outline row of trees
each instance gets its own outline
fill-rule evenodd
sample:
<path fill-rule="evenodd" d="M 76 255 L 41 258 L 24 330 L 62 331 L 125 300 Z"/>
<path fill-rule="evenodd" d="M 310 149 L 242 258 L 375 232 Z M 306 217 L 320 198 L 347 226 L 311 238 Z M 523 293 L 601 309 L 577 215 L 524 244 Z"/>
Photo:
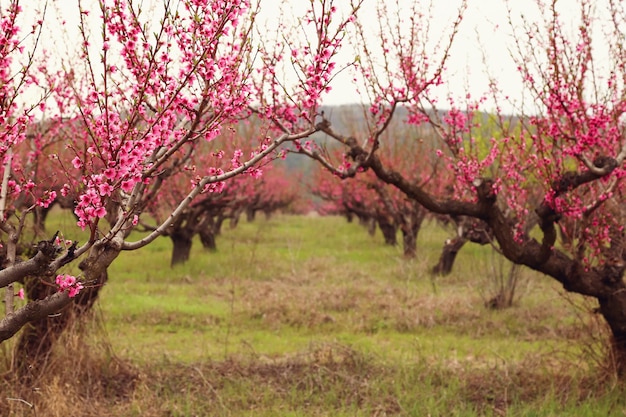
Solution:
<path fill-rule="evenodd" d="M 0 323 L 0 342 L 9 339 L 22 329 L 17 348 L 15 369 L 26 374 L 48 354 L 55 340 L 75 315 L 90 309 L 108 278 L 107 268 L 123 250 L 138 250 L 165 233 L 174 239 L 187 223 L 210 224 L 214 206 L 224 206 L 229 199 L 245 197 L 241 191 L 266 183 L 262 198 L 248 206 L 252 213 L 280 203 L 278 172 L 250 186 L 248 179 L 262 178 L 267 162 L 280 156 L 280 146 L 315 133 L 315 126 L 292 132 L 277 132 L 276 121 L 312 119 L 331 70 L 322 64 L 336 53 L 326 49 L 341 42 L 341 29 L 331 38 L 319 38 L 315 53 L 302 57 L 303 66 L 314 66 L 302 81 L 289 86 L 294 102 L 284 102 L 275 73 L 275 48 L 268 49 L 257 29 L 259 5 L 246 0 L 225 2 L 216 0 L 148 3 L 116 0 L 77 3 L 78 33 L 73 34 L 65 20 L 53 21 L 47 8 L 23 10 L 19 0 L 2 4 L 0 55 L 0 153 L 3 177 L 1 199 L 3 242 L 6 252 L 0 273 L 0 285 L 6 288 L 6 315 Z M 68 242 L 62 230 L 21 253 L 28 217 L 67 197 L 77 219 L 77 226 L 90 233 L 86 242 Z M 159 221 L 147 235 L 130 241 L 130 231 L 142 227 L 141 214 L 151 212 Z M 40 42 L 65 34 L 74 41 L 66 43 L 69 50 L 61 54 L 45 50 Z M 250 123 L 245 145 L 235 139 L 230 130 Z M 15 282 L 23 285 L 27 303 L 15 303 Z M 331 22 L 328 10 L 324 12 L 325 27 L 338 29 L 349 21 Z M 72 264 L 78 264 L 78 279 L 66 273 Z M 193 218 L 202 207 L 204 219 Z M 198 229 L 207 240 L 206 227 Z"/>
<path fill-rule="evenodd" d="M 189 258 L 194 237 L 198 235 L 204 248 L 210 251 L 217 250 L 216 237 L 221 233 L 224 222 L 228 220 L 231 228 L 235 227 L 243 215 L 249 221 L 254 219 L 258 211 L 268 217 L 280 210 L 296 213 L 301 213 L 308 208 L 300 189 L 300 173 L 290 172 L 285 164 L 269 164 L 265 161 L 256 167 L 254 175 L 238 176 L 220 186 L 219 190 L 198 196 L 188 206 L 184 208 L 161 234 L 170 238 L 173 245 L 171 262 L 172 266 L 186 262 Z M 149 215 L 141 224 L 143 231 L 154 231 L 158 225 L 163 224 L 187 193 L 188 185 L 192 183 L 197 170 L 192 168 L 177 175 L 147 207 L 145 213 Z M 230 136 L 222 142 L 228 147 L 216 151 L 206 150 L 196 153 L 193 159 L 204 158 L 195 164 L 196 167 L 209 163 L 219 167 L 219 162 L 206 160 L 205 157 L 224 159 L 222 154 L 240 152 L 251 152 L 249 143 L 239 131 L 233 129 L 224 133 Z"/>
<path fill-rule="evenodd" d="M 373 235 L 377 227 L 381 232 L 387 245 L 396 245 L 398 230 L 401 234 L 404 257 L 413 258 L 417 255 L 417 237 L 423 223 L 426 219 L 432 220 L 453 231 L 454 235 L 444 243 L 439 263 L 433 266 L 431 273 L 445 275 L 451 272 L 456 255 L 466 242 L 470 241 L 484 245 L 491 243 L 492 239 L 487 226 L 479 220 L 463 216 L 450 216 L 429 212 L 424 206 L 395 187 L 390 186 L 369 170 L 352 178 L 342 179 L 338 176 L 331 176 L 320 166 L 314 173 L 311 183 L 311 192 L 322 201 L 319 209 L 322 213 L 344 215 L 350 222 L 355 216 Z M 382 136 L 386 148 L 378 151 L 387 165 L 391 165 L 412 182 L 433 188 L 442 195 L 453 194 L 452 184 L 454 180 L 445 166 L 444 160 L 436 154 L 436 132 L 423 126 L 417 128 L 405 125 L 397 119 L 389 124 Z M 343 125 L 354 125 L 355 121 L 347 122 L 343 121 Z M 339 114 L 349 114 L 349 111 L 339 112 Z"/>
<path fill-rule="evenodd" d="M 566 290 L 595 298 L 614 336 L 611 345 L 616 367 L 622 374 L 626 365 L 626 295 L 623 277 L 625 268 L 623 198 L 624 159 L 626 155 L 624 82 L 626 78 L 623 27 L 625 15 L 622 3 L 610 1 L 603 5 L 608 19 L 602 20 L 595 14 L 600 6 L 584 0 L 579 2 L 579 26 L 572 33 L 562 20 L 557 2 L 537 3 L 543 21 L 524 22 L 515 34 L 514 55 L 525 90 L 532 101 L 532 112 L 518 114 L 514 123 L 497 109 L 491 141 L 477 140 L 477 132 L 481 127 L 476 117 L 483 99 L 473 100 L 468 94 L 462 107 L 450 99 L 447 112 L 436 108 L 437 97 L 433 92 L 445 82 L 445 67 L 463 15 L 463 7 L 449 34 L 448 43 L 439 48 L 439 53 L 424 54 L 422 37 L 426 23 L 411 20 L 412 25 L 402 26 L 402 17 L 380 8 L 381 31 L 378 35 L 385 53 L 384 65 L 377 63 L 373 45 L 362 45 L 358 67 L 367 81 L 365 87 L 373 104 L 366 115 L 366 131 L 339 131 L 326 117 L 317 124 L 318 128 L 343 148 L 343 160 L 322 148 L 300 149 L 299 152 L 313 158 L 340 178 L 361 177 L 364 171 L 372 173 L 380 181 L 401 191 L 405 197 L 434 213 L 447 216 L 472 218 L 481 222 L 503 255 L 516 264 L 526 265 L 560 282 Z M 429 168 L 416 180 L 417 163 L 409 174 L 398 164 L 387 159 L 388 141 L 384 136 L 400 107 L 409 112 L 404 122 L 410 125 L 429 126 L 438 134 L 436 153 L 444 162 L 446 171 L 453 179 L 446 188 L 425 180 Z M 604 50 L 599 52 L 592 30 L 601 24 Z M 491 87 L 495 104 L 502 101 L 495 80 Z M 419 159 L 429 154 L 430 144 L 420 145 Z M 361 40 L 366 37 L 365 29 L 358 27 Z"/>
<path fill-rule="evenodd" d="M 512 49 L 527 100 L 513 120 L 502 115 L 497 80 L 492 80 L 489 90 L 496 107 L 493 125 L 485 126 L 479 111 L 486 100 L 462 93 L 446 100 L 447 67 L 466 8 L 465 2 L 439 42 L 432 43 L 431 16 L 415 2 L 410 10 L 401 2 L 378 2 L 377 29 L 359 20 L 360 0 L 341 10 L 331 0 L 311 1 L 301 16 L 277 18 L 275 26 L 261 23 L 260 5 L 246 1 L 191 0 L 178 2 L 155 2 L 148 14 L 142 1 L 102 0 L 92 9 L 78 2 L 79 50 L 55 57 L 36 47 L 38 40 L 56 30 L 44 16 L 30 21 L 16 0 L 3 6 L 0 24 L 4 37 L 0 45 L 0 129 L 2 238 L 6 251 L 0 282 L 6 289 L 6 316 L 0 323 L 0 342 L 14 336 L 22 327 L 16 365 L 21 370 L 48 353 L 55 338 L 75 313 L 90 308 L 107 279 L 107 268 L 123 250 L 136 250 L 150 243 L 204 201 L 228 200 L 228 186 L 237 187 L 238 177 L 261 178 L 264 164 L 286 150 L 307 156 L 339 178 L 354 178 L 352 213 L 365 201 L 375 201 L 381 212 L 372 214 L 401 229 L 409 256 L 425 212 L 480 226 L 507 259 L 541 272 L 563 284 L 564 289 L 595 298 L 613 334 L 612 348 L 618 370 L 626 371 L 626 294 L 622 204 L 626 141 L 624 135 L 626 60 L 623 32 L 626 13 L 621 2 L 579 0 L 579 23 L 573 31 L 563 22 L 557 1 L 537 2 L 541 20 L 517 23 L 511 11 L 508 20 L 515 33 Z M 87 242 L 68 242 L 55 236 L 37 243 L 32 252 L 17 256 L 27 216 L 65 196 L 71 197 L 79 226 L 90 233 Z M 322 111 L 322 100 L 344 68 L 340 63 L 345 55 L 365 104 L 357 126 L 343 126 Z M 254 148 L 229 147 L 228 126 L 239 126 L 254 117 L 247 139 L 254 139 Z M 129 241 L 130 232 L 141 226 L 140 216 L 151 209 L 159 221 L 144 238 Z M 23 283 L 29 301 L 15 305 L 13 283 Z M 45 159 L 52 169 L 38 171 L 47 181 L 33 181 L 33 167 Z M 593 30 L 601 22 L 604 53 L 598 52 Z M 75 262 L 82 272 L 75 283 L 63 270 Z M 310 137 L 321 131 L 335 146 L 320 146 Z M 42 135 L 30 133 L 38 117 L 45 121 Z M 401 118 L 405 128 L 394 132 L 392 120 Z M 600 21 L 595 11 L 605 7 L 608 18 Z M 98 32 L 91 32 L 93 21 L 98 21 Z M 17 149 L 27 143 L 28 152 Z"/>

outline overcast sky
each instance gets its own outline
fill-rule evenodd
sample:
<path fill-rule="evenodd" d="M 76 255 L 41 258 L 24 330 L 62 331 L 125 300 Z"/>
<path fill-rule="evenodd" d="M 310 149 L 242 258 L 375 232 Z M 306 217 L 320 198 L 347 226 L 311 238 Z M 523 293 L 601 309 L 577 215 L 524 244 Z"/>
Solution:
<path fill-rule="evenodd" d="M 466 12 L 449 61 L 446 87 L 455 95 L 463 96 L 468 88 L 473 97 L 477 97 L 488 92 L 488 81 L 482 55 L 486 55 L 488 72 L 497 79 L 504 93 L 515 99 L 519 99 L 521 87 L 515 64 L 508 51 L 512 44 L 511 28 L 507 20 L 507 0 L 468 0 L 469 7 Z M 430 26 L 434 38 L 446 32 L 455 16 L 461 0 L 440 0 L 434 2 L 435 6 Z M 333 86 L 333 91 L 324 100 L 325 104 L 341 104 L 361 101 L 351 84 L 352 75 L 346 74 L 337 79 Z M 68 29 L 77 28 L 77 0 L 52 0 L 53 6 L 49 13 L 49 19 L 57 19 L 56 13 L 66 20 Z M 539 17 L 535 0 L 511 0 L 509 5 L 513 11 L 513 16 L 519 24 L 519 16 L 523 14 L 530 21 Z M 564 20 L 571 22 L 573 28 L 577 27 L 578 0 L 559 0 L 560 11 Z M 262 0 L 262 8 L 264 16 L 269 19 L 281 13 L 280 0 Z M 365 0 L 365 5 L 361 13 L 365 23 L 376 18 L 373 8 L 374 0 Z M 296 9 L 307 5 L 307 0 L 287 0 Z M 28 0 L 23 5 L 27 10 L 42 1 Z M 347 52 L 343 58 L 346 62 L 354 58 L 354 53 Z M 339 7 L 349 4 L 347 0 L 336 0 Z M 597 0 L 598 9 L 608 0 Z M 401 5 L 412 3 L 412 0 L 400 0 Z M 92 17 L 96 19 L 99 14 L 96 8 Z M 76 35 L 69 34 L 70 42 Z M 142 0 L 148 4 L 149 0 Z M 82 0 L 88 2 L 94 0 Z"/>
<path fill-rule="evenodd" d="M 474 98 L 483 95 L 488 91 L 488 74 L 498 80 L 499 86 L 504 94 L 519 102 L 521 98 L 522 84 L 510 51 L 513 46 L 513 32 L 508 20 L 507 6 L 511 9 L 514 25 L 521 25 L 521 16 L 530 21 L 535 21 L 541 18 L 535 0 L 468 0 L 468 7 L 466 11 L 449 60 L 446 87 L 455 96 L 463 97 L 468 89 Z M 455 17 L 461 0 L 442 0 L 436 3 L 431 29 L 436 37 L 438 31 L 446 31 Z M 575 31 L 578 26 L 579 9 L 578 0 L 558 0 L 558 10 L 568 29 Z M 335 84 L 333 92 L 327 97 L 330 103 L 344 103 L 358 101 L 358 97 L 354 94 L 347 76 L 345 81 Z M 607 18 L 603 8 L 607 5 L 605 1 L 600 0 L 595 2 L 598 14 Z M 363 12 L 365 20 L 377 18 L 371 9 L 365 8 Z M 596 41 L 601 49 L 603 42 L 598 32 Z M 486 106 L 492 106 L 491 111 L 494 105 L 487 102 Z"/>

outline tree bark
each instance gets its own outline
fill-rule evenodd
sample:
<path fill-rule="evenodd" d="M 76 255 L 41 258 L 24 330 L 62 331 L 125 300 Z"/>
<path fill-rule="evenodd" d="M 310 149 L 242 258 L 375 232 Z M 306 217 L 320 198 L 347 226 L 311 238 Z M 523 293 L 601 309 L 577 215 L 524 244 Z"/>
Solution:
<path fill-rule="evenodd" d="M 252 222 L 255 220 L 256 216 L 256 210 L 253 208 L 249 207 L 245 209 L 246 217 L 247 222 Z"/>
<path fill-rule="evenodd" d="M 451 273 L 454 262 L 458 253 L 467 241 L 467 240 L 461 237 L 457 237 L 455 238 L 446 240 L 441 255 L 437 264 L 432 268 L 431 273 L 435 275 L 447 275 Z"/>
<path fill-rule="evenodd" d="M 217 250 L 216 243 L 216 238 L 215 233 L 211 229 L 205 228 L 199 232 L 201 242 L 204 248 L 209 251 L 213 252 Z"/>
<path fill-rule="evenodd" d="M 626 291 L 617 291 L 607 297 L 599 298 L 600 312 L 608 324 L 612 334 L 612 338 L 610 348 L 612 362 L 618 375 L 623 378 L 626 374 Z"/>
<path fill-rule="evenodd" d="M 77 318 L 83 316 L 90 311 L 98 297 L 100 290 L 108 279 L 107 268 L 119 254 L 120 250 L 118 243 L 115 239 L 103 244 L 94 245 L 87 257 L 78 265 L 82 272 L 82 281 L 85 286 L 75 298 L 64 308 L 58 314 L 48 315 L 32 321 L 24 327 L 17 344 L 14 357 L 14 368 L 21 377 L 30 380 L 38 376 L 51 352 L 55 342 L 67 328 L 71 326 Z M 25 280 L 25 288 L 26 294 L 30 300 L 42 300 L 58 291 L 56 285 L 47 282 L 52 277 L 41 275 L 36 275 Z"/>
<path fill-rule="evenodd" d="M 409 229 L 402 229 L 403 241 L 403 253 L 405 257 L 411 259 L 416 257 L 417 252 L 416 248 L 417 238 L 417 234 L 413 230 L 409 228 Z"/>
<path fill-rule="evenodd" d="M 378 225 L 384 238 L 385 244 L 393 246 L 397 245 L 397 230 L 395 226 L 385 218 L 378 218 Z"/>
<path fill-rule="evenodd" d="M 377 223 L 375 219 L 373 218 L 372 218 L 368 220 L 368 233 L 370 236 L 374 236 L 376 231 Z"/>
<path fill-rule="evenodd" d="M 216 217 L 213 227 L 213 231 L 216 236 L 217 236 L 221 234 L 223 224 L 226 218 L 226 216 L 221 213 Z"/>
<path fill-rule="evenodd" d="M 27 379 L 33 379 L 39 375 L 38 371 L 42 369 L 48 358 L 56 341 L 67 328 L 71 327 L 75 320 L 89 312 L 97 299 L 100 289 L 109 278 L 105 270 L 94 284 L 83 288 L 73 301 L 57 314 L 47 316 L 41 319 L 33 321 L 24 327 L 17 343 L 14 358 L 14 368 L 19 375 Z M 53 285 L 45 284 L 37 277 L 30 277 L 25 284 L 25 289 L 29 299 L 34 300 L 42 300 L 58 291 Z"/>
<path fill-rule="evenodd" d="M 417 253 L 416 244 L 417 246 L 417 238 L 423 222 L 426 216 L 426 211 L 420 206 L 415 201 L 407 212 L 398 213 L 400 216 L 401 228 L 403 235 L 403 240 L 404 256 L 408 258 L 414 258 Z"/>
<path fill-rule="evenodd" d="M 184 263 L 189 260 L 191 250 L 192 246 L 192 237 L 186 233 L 182 232 L 172 232 L 169 236 L 173 244 L 173 247 L 171 261 L 171 267 L 174 267 L 175 265 Z"/>
<path fill-rule="evenodd" d="M 244 211 L 244 207 L 240 206 L 233 210 L 232 215 L 230 218 L 229 225 L 230 229 L 232 229 L 236 228 L 239 222 L 241 216 Z"/>

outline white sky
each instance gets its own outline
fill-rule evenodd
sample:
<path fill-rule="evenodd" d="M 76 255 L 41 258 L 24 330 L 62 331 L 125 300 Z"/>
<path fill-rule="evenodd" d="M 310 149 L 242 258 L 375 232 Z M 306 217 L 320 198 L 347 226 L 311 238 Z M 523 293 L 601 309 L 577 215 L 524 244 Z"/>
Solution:
<path fill-rule="evenodd" d="M 509 23 L 507 8 L 511 9 L 514 25 L 521 25 L 521 16 L 530 21 L 537 21 L 541 16 L 535 0 L 468 0 L 468 5 L 447 66 L 446 87 L 455 97 L 463 97 L 468 90 L 474 98 L 488 93 L 489 77 L 496 78 L 503 94 L 518 102 L 521 100 L 522 83 L 510 51 L 514 46 L 513 31 Z M 439 31 L 446 32 L 451 25 L 460 4 L 461 0 L 441 0 L 436 2 L 431 27 L 435 38 Z M 568 29 L 574 31 L 578 28 L 579 11 L 579 0 L 560 0 L 557 4 L 558 10 Z M 328 103 L 340 104 L 358 101 L 351 88 L 349 77 L 345 76 L 345 80 L 336 84 L 328 97 Z M 598 15 L 606 18 L 605 8 L 607 1 L 595 0 Z M 363 17 L 367 20 L 377 19 L 371 9 L 365 8 Z M 599 30 L 596 34 L 596 46 L 603 48 Z M 486 103 L 487 110 L 493 110 L 494 104 L 489 99 Z M 411 3 L 411 0 L 400 0 L 400 3 Z M 511 107 L 505 110 L 513 111 Z"/>
<path fill-rule="evenodd" d="M 490 75 L 498 79 L 500 88 L 507 95 L 519 101 L 521 86 L 515 64 L 508 50 L 512 44 L 511 29 L 507 21 L 506 0 L 468 0 L 469 7 L 466 12 L 449 61 L 446 87 L 455 95 L 464 96 L 468 89 L 474 98 L 484 94 L 488 91 L 488 82 L 482 56 L 486 53 L 487 65 Z M 79 39 L 70 31 L 78 26 L 77 0 L 52 0 L 48 18 L 52 20 L 60 16 L 67 21 L 67 26 L 70 32 L 68 37 L 54 39 L 46 37 L 43 43 L 48 49 L 53 41 L 61 44 Z M 435 0 L 434 16 L 430 24 L 434 39 L 439 35 L 439 31 L 446 33 L 455 15 L 461 0 Z M 339 104 L 361 102 L 351 83 L 352 75 L 346 73 L 335 80 L 332 92 L 324 98 L 324 104 Z M 539 18 L 535 0 L 509 0 L 515 18 L 523 14 L 530 20 Z M 578 0 L 559 0 L 559 6 L 564 20 L 572 22 L 572 27 L 576 27 L 575 21 L 578 13 Z M 262 10 L 267 19 L 277 15 L 286 8 L 280 0 L 262 0 Z M 363 21 L 367 22 L 377 18 L 373 9 L 374 0 L 365 0 L 365 6 L 362 12 Z M 30 11 L 44 2 L 25 0 L 22 5 L 26 11 Z M 306 6 L 307 0 L 285 0 L 294 9 Z M 349 0 L 336 0 L 338 7 L 347 6 Z M 354 58 L 354 52 L 346 51 L 346 62 Z M 601 9 L 607 0 L 599 0 L 594 3 Z M 96 21 L 99 14 L 97 8 L 91 17 Z M 400 0 L 401 5 L 410 4 L 413 0 Z M 82 0 L 87 3 L 93 0 Z M 145 4 L 150 0 L 143 0 Z"/>

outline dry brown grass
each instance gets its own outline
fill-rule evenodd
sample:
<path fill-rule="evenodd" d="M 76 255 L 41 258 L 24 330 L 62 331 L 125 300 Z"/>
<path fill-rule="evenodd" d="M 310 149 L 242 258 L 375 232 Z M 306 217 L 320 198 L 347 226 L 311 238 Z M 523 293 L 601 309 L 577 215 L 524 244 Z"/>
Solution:
<path fill-rule="evenodd" d="M 263 415 L 264 410 L 271 409 L 277 412 L 276 404 L 284 404 L 284 411 L 306 410 L 306 415 L 331 415 L 333 409 L 350 415 L 349 409 L 373 416 L 416 415 L 411 407 L 419 410 L 420 397 L 439 392 L 442 396 L 453 395 L 458 407 L 474 410 L 479 415 L 506 415 L 511 407 L 521 403 L 541 405 L 545 401 L 557 401 L 563 404 L 576 404 L 606 394 L 617 387 L 613 381 L 599 382 L 599 375 L 586 369 L 587 363 L 575 364 L 563 355 L 529 356 L 521 362 L 487 365 L 467 359 L 460 362 L 424 362 L 404 365 L 387 363 L 379 358 L 365 355 L 347 346 L 335 343 L 319 343 L 300 353 L 275 359 L 243 357 L 192 364 L 165 363 L 140 369 L 110 354 L 105 344 L 97 346 L 86 343 L 80 332 L 73 332 L 71 336 L 64 337 L 64 348 L 57 351 L 42 373 L 33 383 L 26 386 L 8 376 L 2 382 L 2 393 L 13 400 L 0 402 L 0 414 L 4 416 L 105 416 L 140 416 L 144 417 L 210 415 L 236 416 L 244 412 Z M 579 372 L 572 372 L 572 366 L 580 366 Z"/>
<path fill-rule="evenodd" d="M 88 320 L 88 324 L 76 324 L 62 336 L 56 345 L 56 349 L 46 362 L 30 369 L 30 375 L 21 381 L 10 369 L 4 374 L 2 382 L 2 393 L 11 400 L 0 401 L 0 415 L 61 417 L 71 415 L 96 416 L 117 415 L 107 412 L 118 404 L 126 402 L 132 394 L 139 380 L 140 371 L 127 361 L 122 360 L 114 355 L 98 320 Z"/>

